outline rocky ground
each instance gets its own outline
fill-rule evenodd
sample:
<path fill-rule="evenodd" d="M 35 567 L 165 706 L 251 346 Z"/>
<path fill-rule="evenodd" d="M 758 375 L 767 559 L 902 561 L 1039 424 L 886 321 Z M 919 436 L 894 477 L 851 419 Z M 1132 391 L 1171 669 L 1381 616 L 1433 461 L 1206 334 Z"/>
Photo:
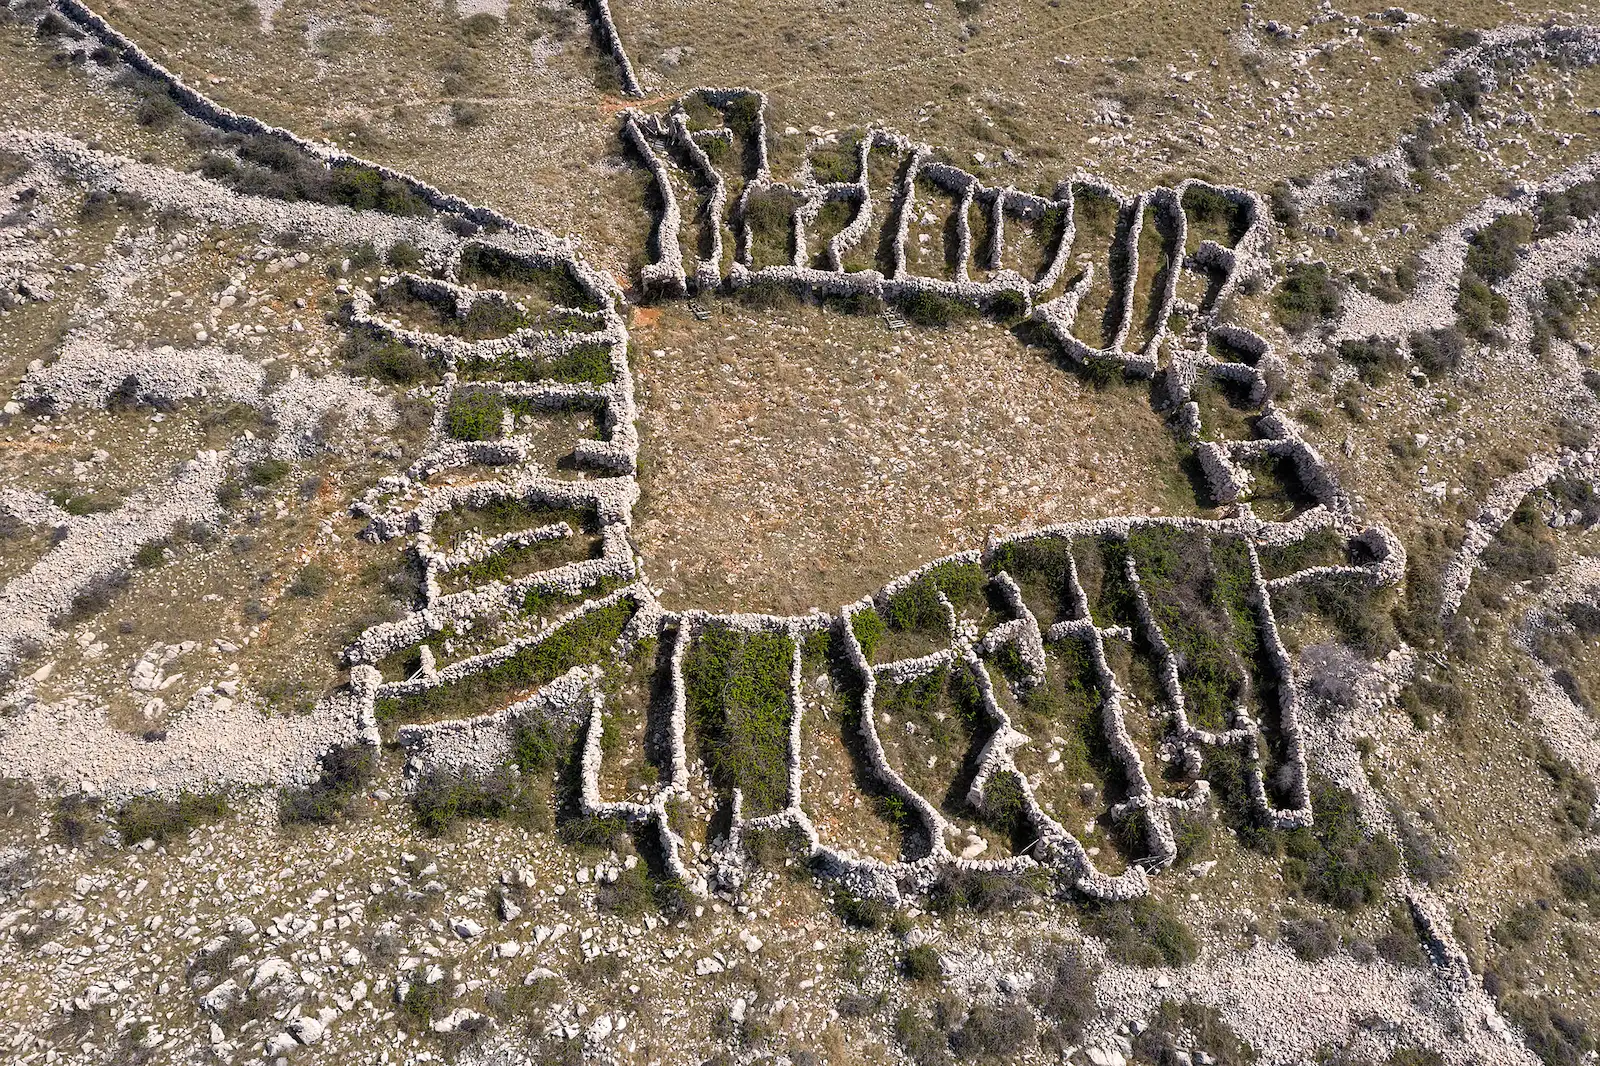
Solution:
<path fill-rule="evenodd" d="M 49 5 L 27 0 L 0 23 L 0 676 L 0 1059 L 27 1063 L 611 1063 L 1588 1064 L 1600 1053 L 1600 679 L 1594 672 L 1600 473 L 1594 340 L 1600 34 L 1585 16 L 1460 3 L 1366 12 L 1303 3 L 774 5 L 474 3 L 389 11 L 342 3 Z M 906 232 L 779 292 L 741 276 L 744 190 L 815 194 L 818 159 L 871 128 L 980 189 L 971 214 L 921 176 Z M 818 295 L 899 251 L 912 279 L 989 278 L 983 197 L 1002 187 L 1053 198 L 1065 178 L 1121 198 L 1124 223 L 1083 221 L 1061 277 L 1016 282 L 1021 311 L 954 285 L 947 302 Z M 657 119 L 678 109 L 728 185 L 715 292 L 650 291 L 679 234 L 652 235 L 675 206 L 695 225 L 705 171 Z M 1072 319 L 1133 303 L 1149 352 Z M 1070 525 L 1026 551 L 1005 537 L 1110 517 L 1237 521 L 1233 526 Z M 403 273 L 459 298 L 384 302 Z M 896 219 L 898 176 L 868 183 L 880 223 Z M 646 128 L 674 197 L 621 134 Z M 1194 231 L 1184 248 L 1164 243 L 1171 209 Z M 748 86 L 713 108 L 698 86 Z"/>

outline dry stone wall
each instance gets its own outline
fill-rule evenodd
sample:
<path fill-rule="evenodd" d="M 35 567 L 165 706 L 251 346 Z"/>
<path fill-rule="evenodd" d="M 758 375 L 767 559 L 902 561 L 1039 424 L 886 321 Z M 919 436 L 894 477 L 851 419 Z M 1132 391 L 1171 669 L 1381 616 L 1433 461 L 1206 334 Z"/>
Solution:
<path fill-rule="evenodd" d="M 421 235 L 433 275 L 402 273 L 351 295 L 350 324 L 417 351 L 435 372 L 433 433 L 425 455 L 407 470 L 385 478 L 355 505 L 373 540 L 408 538 L 426 579 L 422 602 L 404 620 L 371 628 L 347 649 L 357 736 L 377 742 L 380 705 L 472 683 L 600 613 L 626 605 L 631 617 L 599 665 L 577 665 L 535 691 L 446 721 L 400 724 L 410 772 L 485 772 L 503 767 L 513 730 L 523 721 L 560 717 L 583 726 L 579 809 L 656 833 L 669 872 L 701 891 L 745 877 L 747 834 L 772 830 L 797 833 L 812 861 L 854 892 L 885 898 L 923 890 L 949 870 L 1052 870 L 1077 891 L 1109 900 L 1137 897 L 1177 853 L 1171 815 L 1200 809 L 1207 802 L 1203 747 L 1235 744 L 1248 752 L 1258 816 L 1269 826 L 1302 826 L 1312 819 L 1290 659 L 1282 644 L 1254 546 L 1287 543 L 1323 525 L 1364 538 L 1376 561 L 1294 580 L 1361 575 L 1375 584 L 1392 581 L 1404 563 L 1394 538 L 1358 528 L 1323 461 L 1272 403 L 1265 375 L 1275 357 L 1261 336 L 1215 322 L 1214 305 L 1178 307 L 1179 269 L 1221 270 L 1220 296 L 1265 268 L 1270 233 L 1262 203 L 1253 193 L 1192 182 L 1129 197 L 1085 175 L 1062 183 L 1053 199 L 990 186 L 921 145 L 886 130 L 870 130 L 855 145 L 856 180 L 821 183 L 808 162 L 792 186 L 773 181 L 766 153 L 766 98 L 748 90 L 699 89 L 661 118 L 625 112 L 621 135 L 648 165 L 663 200 L 645 288 L 666 292 L 770 284 L 895 301 L 936 297 L 988 311 L 1009 300 L 1074 357 L 1146 377 L 1163 373 L 1178 432 L 1197 444 L 1217 498 L 1248 502 L 1246 462 L 1263 454 L 1291 460 L 1318 505 L 1286 524 L 1257 521 L 1245 506 L 1230 519 L 1110 519 L 1050 528 L 995 541 L 984 550 L 938 561 L 833 614 L 792 617 L 667 611 L 657 602 L 628 543 L 639 447 L 625 325 L 615 288 L 561 242 L 378 166 L 375 171 L 405 184 L 433 208 L 491 228 L 471 238 L 445 238 L 426 222 L 383 222 Z M 1288 750 L 1287 802 L 1275 807 L 1261 776 L 1257 724 L 1242 708 L 1221 734 L 1195 728 L 1186 717 L 1178 663 L 1145 597 L 1137 565 L 1124 574 L 1140 603 L 1139 632 L 1157 652 L 1171 736 L 1193 778 L 1184 796 L 1159 796 L 1126 720 L 1128 698 L 1107 655 L 1108 642 L 1134 640 L 1132 629 L 1096 622 L 1074 563 L 1067 574 L 1073 615 L 1043 630 L 1013 577 L 994 564 L 1000 550 L 1018 543 L 1120 537 L 1154 525 L 1244 541 L 1250 548 L 1252 598 L 1278 697 L 1270 712 Z M 691 643 L 712 629 L 785 634 L 793 644 L 783 809 L 747 820 L 736 788 L 729 831 L 702 863 L 691 863 L 667 811 L 691 786 L 684 666 Z M 1005 704 L 1047 676 L 1049 644 L 1082 643 L 1098 679 L 1100 727 L 1129 787 L 1110 814 L 1137 822 L 1148 853 L 1116 874 L 1098 868 L 1085 847 L 1043 804 L 1014 756 L 1032 741 L 1015 727 Z M 977 691 L 986 738 L 965 794 L 966 805 L 982 817 L 1000 775 L 1016 779 L 1035 846 L 1026 854 L 987 859 L 953 853 L 947 814 L 898 774 L 876 728 L 878 682 L 903 682 L 937 670 L 962 671 Z M 860 733 L 867 766 L 881 787 L 902 801 L 926 839 L 924 852 L 890 862 L 860 857 L 823 839 L 806 809 L 801 764 L 807 700 L 800 683 L 799 644 L 806 633 L 829 632 L 861 679 Z M 645 638 L 667 641 L 668 769 L 658 790 L 643 800 L 608 800 L 603 792 L 604 663 L 622 659 Z M 948 643 L 930 655 L 871 663 L 851 624 L 944 565 L 981 565 L 1011 616 L 984 634 L 940 592 Z M 589 308 L 558 305 L 549 328 L 531 324 L 483 341 L 412 327 L 389 314 L 391 294 L 449 308 L 463 323 L 479 303 L 516 308 L 512 293 L 464 283 L 462 267 L 475 245 L 490 248 L 528 272 L 566 270 Z M 492 394 L 507 408 L 597 410 L 604 440 L 580 441 L 574 457 L 591 476 L 575 481 L 547 476 L 509 418 L 489 440 L 452 439 L 451 404 L 468 391 Z M 1092 271 L 1066 285 L 1079 191 L 1109 196 L 1127 219 L 1111 251 L 1120 316 L 1107 349 L 1089 348 L 1071 330 Z M 155 64 L 74 0 L 62 0 L 62 11 L 141 70 L 165 81 L 184 110 L 218 128 L 278 137 L 331 164 L 371 165 L 220 108 Z M 447 593 L 442 579 L 500 555 L 570 537 L 573 529 L 540 514 L 574 507 L 597 515 L 599 556 Z M 905 248 L 920 180 L 955 200 L 958 266 L 950 279 L 914 275 Z M 489 614 L 514 612 L 534 593 L 582 601 L 533 631 L 446 665 L 430 642 Z M 1208 442 L 1193 392 L 1207 375 L 1245 385 L 1261 411 L 1259 439 Z M 1146 306 L 1149 336 L 1130 351 L 1145 208 L 1180 252 Z M 1186 258 L 1185 195 L 1194 188 L 1225 199 L 1242 214 L 1244 235 L 1229 248 L 1205 240 Z M 439 517 L 506 503 L 528 507 L 528 524 L 441 548 L 432 535 Z M 609 381 L 523 380 L 509 368 L 568 353 L 586 343 L 606 347 Z M 791 201 L 788 263 L 757 265 L 751 203 L 758 194 Z M 706 200 L 707 254 L 686 270 L 674 170 L 685 171 Z M 1035 278 L 1003 269 L 1009 219 L 1041 231 L 1057 222 Z M 824 269 L 805 265 L 806 228 L 831 201 L 855 205 L 854 217 L 827 242 Z M 875 148 L 909 159 L 891 204 L 874 204 L 868 178 Z M 891 270 L 842 269 L 876 224 L 892 233 Z M 1012 648 L 1023 676 L 995 680 L 991 660 Z M 970 216 L 977 209 L 993 219 L 988 246 L 975 248 Z M 416 668 L 390 679 L 378 667 L 412 649 Z M 690 105 L 725 117 L 720 128 L 694 129 Z M 740 173 L 730 181 L 715 163 L 742 143 Z M 486 470 L 486 478 L 453 484 L 445 475 Z M 723 225 L 732 235 L 732 262 L 724 271 Z M 1226 361 L 1211 354 L 1212 340 L 1242 357 Z M 1172 334 L 1167 323 L 1181 309 L 1189 324 Z"/>

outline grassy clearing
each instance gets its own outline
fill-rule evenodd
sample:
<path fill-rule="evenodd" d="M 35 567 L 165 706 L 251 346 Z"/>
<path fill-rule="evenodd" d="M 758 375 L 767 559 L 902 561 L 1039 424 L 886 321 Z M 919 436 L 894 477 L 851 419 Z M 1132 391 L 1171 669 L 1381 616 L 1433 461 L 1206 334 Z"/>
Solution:
<path fill-rule="evenodd" d="M 602 344 L 582 344 L 558 355 L 543 356 L 529 355 L 492 359 L 472 358 L 465 361 L 459 370 L 463 379 L 471 381 L 499 381 L 536 382 L 550 380 L 567 383 L 599 385 L 609 383 L 613 377 L 609 347 Z"/>
<path fill-rule="evenodd" d="M 1119 208 L 1115 201 L 1103 195 L 1080 190 L 1074 194 L 1075 235 L 1070 255 L 1069 285 L 1075 282 L 1086 266 L 1093 265 L 1094 279 L 1081 301 L 1073 327 L 1073 335 L 1093 349 L 1102 349 L 1108 345 L 1114 333 L 1116 317 L 1120 311 L 1113 282 L 1112 265 L 1112 248 L 1121 225 Z"/>
<path fill-rule="evenodd" d="M 488 245 L 473 243 L 463 250 L 460 265 L 462 283 L 477 287 L 503 290 L 523 304 L 531 315 L 538 315 L 556 308 L 568 308 L 588 312 L 600 311 L 601 304 L 590 296 L 568 266 L 562 263 L 538 264 Z"/>
<path fill-rule="evenodd" d="M 378 701 L 377 712 L 380 721 L 389 729 L 404 723 L 430 721 L 484 714 L 535 691 L 573 667 L 597 661 L 610 648 L 636 610 L 634 602 L 626 600 L 591 611 L 571 621 L 540 642 L 521 648 L 506 660 L 452 684 L 433 687 L 411 695 L 388 697 Z"/>
<path fill-rule="evenodd" d="M 1151 527 L 1131 533 L 1128 540 L 1153 614 L 1179 664 L 1179 678 L 1191 722 L 1215 732 L 1226 728 L 1232 707 L 1248 696 L 1250 678 L 1245 659 L 1255 653 L 1255 629 L 1248 619 L 1235 620 L 1234 609 L 1244 597 L 1251 578 L 1242 548 L 1214 553 L 1204 534 L 1190 534 L 1166 527 Z"/>
<path fill-rule="evenodd" d="M 889 761 L 911 787 L 953 817 L 974 819 L 978 816 L 965 802 L 975 757 L 988 731 L 976 685 L 964 667 L 947 667 L 914 681 L 898 684 L 880 683 L 876 708 L 879 734 Z"/>

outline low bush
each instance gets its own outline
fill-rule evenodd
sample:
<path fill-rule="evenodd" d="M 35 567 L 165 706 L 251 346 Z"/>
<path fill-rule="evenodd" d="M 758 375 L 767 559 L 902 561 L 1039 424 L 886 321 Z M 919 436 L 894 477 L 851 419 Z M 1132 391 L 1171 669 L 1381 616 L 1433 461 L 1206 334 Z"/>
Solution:
<path fill-rule="evenodd" d="M 614 880 L 602 884 L 597 891 L 595 902 L 599 912 L 624 919 L 637 919 L 656 908 L 656 887 L 645 863 L 639 861 L 631 868 L 624 868 Z"/>
<path fill-rule="evenodd" d="M 1293 830 L 1284 835 L 1284 880 L 1289 887 L 1319 901 L 1350 911 L 1376 901 L 1385 883 L 1399 871 L 1400 853 L 1386 838 L 1361 827 L 1355 795 L 1315 776 L 1311 788 L 1315 822 L 1312 827 Z"/>
<path fill-rule="evenodd" d="M 376 769 L 376 751 L 368 745 L 354 743 L 335 746 L 322 757 L 318 781 L 303 789 L 282 789 L 279 794 L 279 820 L 281 825 L 308 824 L 336 824 L 349 816 L 354 800 L 372 779 Z"/>
<path fill-rule="evenodd" d="M 1339 286 L 1326 263 L 1295 262 L 1289 265 L 1284 278 L 1274 296 L 1274 309 L 1279 322 L 1292 333 L 1304 333 L 1338 313 L 1343 304 Z"/>
<path fill-rule="evenodd" d="M 1500 1008 L 1505 1017 L 1521 1029 L 1527 1045 L 1547 1066 L 1576 1066 L 1591 1061 L 1597 1046 L 1595 1035 L 1584 1021 L 1547 999 L 1530 995 L 1518 995 L 1501 1000 Z"/>
<path fill-rule="evenodd" d="M 575 666 L 595 662 L 612 645 L 636 609 L 632 600 L 624 600 L 577 616 L 538 643 L 520 648 L 515 654 L 491 667 L 451 684 L 432 687 L 416 694 L 380 699 L 376 711 L 381 722 L 423 721 L 446 717 L 463 717 L 476 712 L 472 710 L 541 687 Z"/>
<path fill-rule="evenodd" d="M 84 847 L 99 830 L 101 811 L 101 805 L 98 799 L 80 794 L 65 797 L 58 802 L 52 821 L 52 837 L 57 841 L 71 848 Z"/>
<path fill-rule="evenodd" d="M 270 458 L 252 462 L 246 470 L 247 480 L 253 485 L 259 487 L 268 487 L 277 484 L 287 477 L 292 470 L 292 464 L 286 460 Z"/>
<path fill-rule="evenodd" d="M 1341 342 L 1338 350 L 1341 358 L 1354 366 L 1361 379 L 1370 384 L 1381 384 L 1387 381 L 1391 374 L 1398 372 L 1404 367 L 1404 361 L 1395 340 L 1373 336 L 1365 339 L 1352 339 Z"/>
<path fill-rule="evenodd" d="M 942 974 L 942 959 L 939 952 L 930 945 L 922 944 L 910 948 L 902 955 L 900 967 L 905 977 L 913 981 L 929 981 L 939 978 Z"/>
<path fill-rule="evenodd" d="M 1534 228 L 1533 219 L 1526 214 L 1516 213 L 1502 216 L 1477 231 L 1470 239 L 1465 264 L 1475 275 L 1491 285 L 1504 281 L 1514 272 L 1518 264 L 1520 249 L 1533 238 Z"/>
<path fill-rule="evenodd" d="M 1129 965 L 1144 967 L 1168 966 L 1179 967 L 1194 961 L 1200 952 L 1198 942 L 1179 916 L 1165 905 L 1149 897 L 1143 897 L 1126 903 L 1094 903 L 1089 906 L 1084 916 L 1084 927 L 1090 933 L 1106 941 L 1108 952 L 1112 958 Z"/>
<path fill-rule="evenodd" d="M 794 648 L 792 638 L 779 634 L 761 633 L 742 635 L 726 629 L 709 629 L 698 639 L 683 665 L 687 708 L 699 749 L 719 787 L 742 789 L 746 808 L 756 815 L 774 813 L 784 808 L 788 798 L 787 756 L 791 713 L 788 681 Z"/>
<path fill-rule="evenodd" d="M 1038 899 L 1050 890 L 1048 875 L 1036 870 L 1020 874 L 981 870 L 950 869 L 943 872 L 929 890 L 930 906 L 937 911 L 967 910 L 983 914 L 1020 907 Z"/>
<path fill-rule="evenodd" d="M 184 836 L 203 823 L 218 820 L 228 813 L 229 807 L 225 797 L 219 793 L 197 794 L 183 791 L 173 801 L 140 796 L 123 805 L 116 813 L 115 823 L 126 846 L 152 839 L 159 845 L 177 837 Z"/>
<path fill-rule="evenodd" d="M 1478 70 L 1468 65 L 1451 78 L 1440 83 L 1438 90 L 1445 101 L 1466 114 L 1476 115 L 1479 111 L 1483 99 L 1488 91 Z"/>
<path fill-rule="evenodd" d="M 1393 171 L 1386 169 L 1375 169 L 1367 171 L 1351 197 L 1332 204 L 1334 213 L 1342 219 L 1363 224 L 1372 222 L 1385 205 L 1396 199 L 1406 191 L 1407 186 Z"/>
<path fill-rule="evenodd" d="M 1156 1066 L 1170 1066 L 1199 1057 L 1193 1053 L 1203 1052 L 1215 1066 L 1246 1066 L 1258 1059 L 1255 1050 L 1235 1033 L 1216 1008 L 1193 1002 L 1177 1003 L 1171 1000 L 1162 1000 L 1145 1028 L 1134 1038 L 1135 1061 L 1152 1063 Z"/>
<path fill-rule="evenodd" d="M 933 328 L 943 328 L 978 317 L 978 309 L 962 301 L 934 293 L 918 291 L 898 299 L 897 304 L 908 320 L 918 325 Z"/>
<path fill-rule="evenodd" d="M 859 898 L 842 892 L 834 896 L 833 905 L 834 912 L 848 925 L 866 929 L 879 929 L 885 924 L 889 911 L 888 907 L 879 900 Z"/>
<path fill-rule="evenodd" d="M 1084 1031 L 1097 1012 L 1095 989 L 1100 970 L 1078 946 L 1058 945 L 1047 950 L 1041 962 L 1041 971 L 1030 992 L 1030 998 L 1049 1027 L 1041 1039 L 1047 1050 L 1058 1051 L 1081 1044 Z"/>
<path fill-rule="evenodd" d="M 1560 859 L 1553 866 L 1554 879 L 1561 890 L 1568 898 L 1576 902 L 1586 902 L 1592 905 L 1600 905 L 1600 852 L 1592 851 L 1584 854 Z"/>
<path fill-rule="evenodd" d="M 1329 957 L 1341 947 L 1341 938 L 1337 929 L 1326 920 L 1317 918 L 1290 918 L 1283 923 L 1283 938 L 1297 957 L 1304 961 L 1313 962 Z"/>
<path fill-rule="evenodd" d="M 1455 370 L 1459 367 L 1465 354 L 1466 339 L 1461 330 L 1453 325 L 1428 331 L 1415 332 L 1410 335 L 1409 346 L 1413 362 L 1431 377 L 1438 377 Z"/>
<path fill-rule="evenodd" d="M 1387 922 L 1374 939 L 1374 946 L 1378 955 L 1395 966 L 1421 970 L 1429 965 L 1429 956 L 1421 941 L 1415 921 L 1404 906 L 1396 906 L 1390 909 Z"/>
<path fill-rule="evenodd" d="M 442 835 L 458 820 L 470 818 L 501 818 L 510 816 L 525 808 L 528 800 L 519 776 L 512 768 L 506 768 L 485 773 L 461 773 L 437 769 L 428 772 L 419 781 L 410 798 L 417 826 L 424 832 L 435 836 Z"/>
<path fill-rule="evenodd" d="M 1469 269 L 1463 271 L 1456 307 L 1459 329 L 1468 335 L 1481 340 L 1492 340 L 1498 336 L 1497 326 L 1509 318 L 1509 304 L 1505 297 L 1493 291 L 1487 282 Z"/>
<path fill-rule="evenodd" d="M 948 1010 L 936 1003 L 933 1015 L 910 1007 L 902 1009 L 896 1016 L 894 1030 L 895 1038 L 908 1059 L 916 1066 L 947 1066 L 954 1061 L 950 1049 Z"/>
<path fill-rule="evenodd" d="M 956 607 L 981 603 L 986 576 L 980 567 L 971 563 L 945 563 L 933 568 L 891 598 L 882 609 L 889 629 L 942 631 L 946 623 L 945 612 L 937 597 L 940 592 Z"/>
<path fill-rule="evenodd" d="M 960 1060 L 988 1059 L 1016 1055 L 1033 1044 L 1037 1034 L 1036 1022 L 1026 1003 L 1012 998 L 997 1005 L 981 1002 L 974 1005 L 959 1028 L 949 1036 L 949 1044 Z"/>
<path fill-rule="evenodd" d="M 1288 181 L 1280 180 L 1273 184 L 1269 192 L 1269 198 L 1273 219 L 1279 224 L 1290 230 L 1297 229 L 1301 222 L 1301 212 L 1295 197 L 1292 187 Z"/>
<path fill-rule="evenodd" d="M 347 206 L 357 210 L 373 210 L 401 216 L 416 216 L 431 213 L 431 208 L 403 181 L 385 177 L 375 169 L 350 162 L 329 166 L 286 141 L 264 134 L 230 136 L 225 143 L 235 149 L 238 159 L 223 153 L 210 153 L 201 160 L 201 174 L 247 195 L 259 195 L 293 202 L 304 201 Z"/>

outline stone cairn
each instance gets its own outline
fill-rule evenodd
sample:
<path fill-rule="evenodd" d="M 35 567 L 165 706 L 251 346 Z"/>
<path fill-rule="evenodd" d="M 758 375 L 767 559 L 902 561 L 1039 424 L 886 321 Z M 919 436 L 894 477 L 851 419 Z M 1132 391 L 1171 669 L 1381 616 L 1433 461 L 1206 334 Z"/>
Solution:
<path fill-rule="evenodd" d="M 664 146 L 672 145 L 705 180 L 715 221 L 707 257 L 695 263 L 694 287 L 775 282 L 822 294 L 935 295 L 982 308 L 1011 297 L 1075 359 L 1111 361 L 1136 378 L 1165 371 L 1179 433 L 1196 444 L 1215 496 L 1240 503 L 1236 517 L 1110 519 L 1048 527 L 930 563 L 833 615 L 781 616 L 667 611 L 656 600 L 628 543 L 639 447 L 620 293 L 560 241 L 412 179 L 229 111 L 189 88 L 75 0 L 57 0 L 57 10 L 132 66 L 161 81 L 186 112 L 221 129 L 280 138 L 331 165 L 362 165 L 406 184 L 436 211 L 474 221 L 484 232 L 428 250 L 435 277 L 403 272 L 351 296 L 350 323 L 419 352 L 439 377 L 430 447 L 410 469 L 384 479 L 354 505 L 373 541 L 408 537 L 425 580 L 421 604 L 403 620 L 371 628 L 346 650 L 359 738 L 377 744 L 379 704 L 466 683 L 534 649 L 594 613 L 622 608 L 631 614 L 602 661 L 622 660 L 645 639 L 664 640 L 667 771 L 652 796 L 618 801 L 603 796 L 604 663 L 574 667 L 551 682 L 475 716 L 399 727 L 411 777 L 434 767 L 467 774 L 504 768 L 519 723 L 562 718 L 583 728 L 579 812 L 657 834 L 666 872 L 696 891 L 735 885 L 746 875 L 746 834 L 777 829 L 797 832 L 814 867 L 860 896 L 890 899 L 925 889 L 945 871 L 1054 871 L 1079 892 L 1105 900 L 1137 897 L 1177 855 L 1170 813 L 1202 807 L 1208 794 L 1200 748 L 1237 746 L 1248 754 L 1251 799 L 1261 822 L 1282 828 L 1312 821 L 1292 664 L 1271 607 L 1275 591 L 1321 579 L 1389 585 L 1404 575 L 1404 552 L 1386 530 L 1360 530 L 1320 457 L 1271 404 L 1268 374 L 1274 358 L 1264 338 L 1214 321 L 1216 304 L 1264 266 L 1269 226 L 1258 197 L 1241 189 L 1213 189 L 1245 211 L 1248 227 L 1232 248 L 1206 241 L 1186 261 L 1224 274 L 1202 306 L 1179 306 L 1173 269 L 1160 295 L 1157 333 L 1134 352 L 1123 351 L 1131 312 L 1125 309 L 1112 346 L 1091 350 L 1070 333 L 1086 280 L 1056 296 L 1072 241 L 1074 188 L 1093 188 L 1133 218 L 1120 237 L 1124 305 L 1129 307 L 1145 205 L 1165 214 L 1183 246 L 1183 196 L 1196 182 L 1131 198 L 1087 179 L 1065 183 L 1054 200 L 992 188 L 898 135 L 876 130 L 860 141 L 856 182 L 818 184 L 804 170 L 795 193 L 794 248 L 805 248 L 804 228 L 830 199 L 857 203 L 855 218 L 828 245 L 829 270 L 791 264 L 754 268 L 746 207 L 753 190 L 773 189 L 765 148 L 765 98 L 747 90 L 695 90 L 705 105 L 743 114 L 755 131 L 734 219 L 734 264 L 722 279 L 721 218 L 728 192 L 703 146 L 733 139 L 731 130 L 691 130 L 681 104 L 664 120 L 626 112 L 622 137 L 646 159 L 663 196 L 646 286 L 687 293 L 678 208 Z M 1042 630 L 1015 580 L 995 563 L 1008 545 L 1090 538 L 1120 539 L 1155 526 L 1244 541 L 1250 561 L 1250 598 L 1275 690 L 1273 711 L 1286 756 L 1278 787 L 1289 803 L 1274 807 L 1260 771 L 1260 728 L 1241 707 L 1223 733 L 1199 730 L 1186 717 L 1178 663 L 1130 558 L 1124 576 L 1134 593 L 1138 629 L 1096 623 L 1074 564 L 1067 575 L 1071 617 Z M 687 863 L 668 806 L 690 793 L 685 660 L 693 642 L 713 630 L 784 634 L 791 642 L 786 803 L 778 812 L 746 820 L 735 788 L 731 826 L 702 871 Z M 1084 644 L 1100 684 L 1100 727 L 1129 787 L 1113 814 L 1138 820 L 1152 854 L 1114 875 L 1098 870 L 1083 845 L 1043 807 L 1013 756 L 1031 741 L 1011 723 L 985 659 L 1013 648 L 1024 676 L 1004 682 L 1018 695 L 1045 679 L 1047 644 L 1070 640 Z M 1037 839 L 1029 853 L 998 859 L 965 858 L 949 851 L 945 816 L 896 771 L 877 732 L 874 704 L 878 683 L 914 681 L 943 667 L 971 674 L 989 731 L 965 798 L 981 815 L 997 775 L 1010 774 L 1021 784 L 1023 817 Z M 801 638 L 828 630 L 861 680 L 861 738 L 870 772 L 915 817 L 927 844 L 925 853 L 893 862 L 861 858 L 822 840 L 803 804 Z M 917 172 L 971 205 L 988 205 L 994 217 L 987 265 L 999 265 L 1006 217 L 1039 222 L 1047 211 L 1062 211 L 1062 236 L 1036 279 L 993 268 L 988 281 L 919 278 L 906 273 L 905 239 Z M 948 564 L 981 565 L 1011 617 L 982 634 L 939 592 L 949 637 L 945 648 L 918 658 L 872 663 L 851 622 Z M 566 270 L 587 307 L 556 307 L 552 327 L 523 327 L 486 341 L 417 330 L 386 314 L 391 298 L 424 300 L 464 318 L 479 301 L 515 305 L 510 293 L 462 284 L 463 258 L 486 249 L 528 271 Z M 1186 797 L 1157 796 L 1124 719 L 1124 694 L 1106 657 L 1106 642 L 1139 638 L 1154 652 L 1170 740 L 1195 779 Z M 452 440 L 448 413 L 459 394 L 492 392 L 507 409 L 596 411 L 602 439 L 580 441 L 572 454 L 581 478 L 550 477 L 510 414 L 490 440 Z M 446 593 L 445 580 L 495 557 L 575 536 L 566 521 L 539 521 L 539 512 L 591 513 L 601 535 L 598 556 Z M 843 255 L 872 225 L 866 167 L 876 145 L 912 155 L 890 210 L 896 268 L 888 274 L 843 271 Z M 442 666 L 434 645 L 492 615 L 518 612 L 534 594 L 589 598 L 528 634 Z M 1200 372 L 1244 385 L 1262 409 L 1256 441 L 1204 441 L 1192 386 Z M 1286 523 L 1258 520 L 1244 501 L 1251 479 L 1239 463 L 1260 453 L 1291 459 L 1315 505 Z M 1293 543 L 1318 529 L 1334 529 L 1360 545 L 1369 563 L 1311 568 L 1268 580 L 1255 548 Z M 491 537 L 473 530 L 447 547 L 433 539 L 440 518 L 496 504 L 527 507 L 530 525 Z M 605 384 L 527 378 L 526 366 L 586 345 L 604 345 L 611 375 Z M 1177 310 L 1194 323 L 1182 337 L 1167 337 L 1165 322 Z M 1211 357 L 1208 342 L 1245 354 L 1239 362 Z M 416 666 L 388 680 L 379 665 L 399 660 Z M 958 226 L 963 264 L 973 249 L 964 220 Z"/>

